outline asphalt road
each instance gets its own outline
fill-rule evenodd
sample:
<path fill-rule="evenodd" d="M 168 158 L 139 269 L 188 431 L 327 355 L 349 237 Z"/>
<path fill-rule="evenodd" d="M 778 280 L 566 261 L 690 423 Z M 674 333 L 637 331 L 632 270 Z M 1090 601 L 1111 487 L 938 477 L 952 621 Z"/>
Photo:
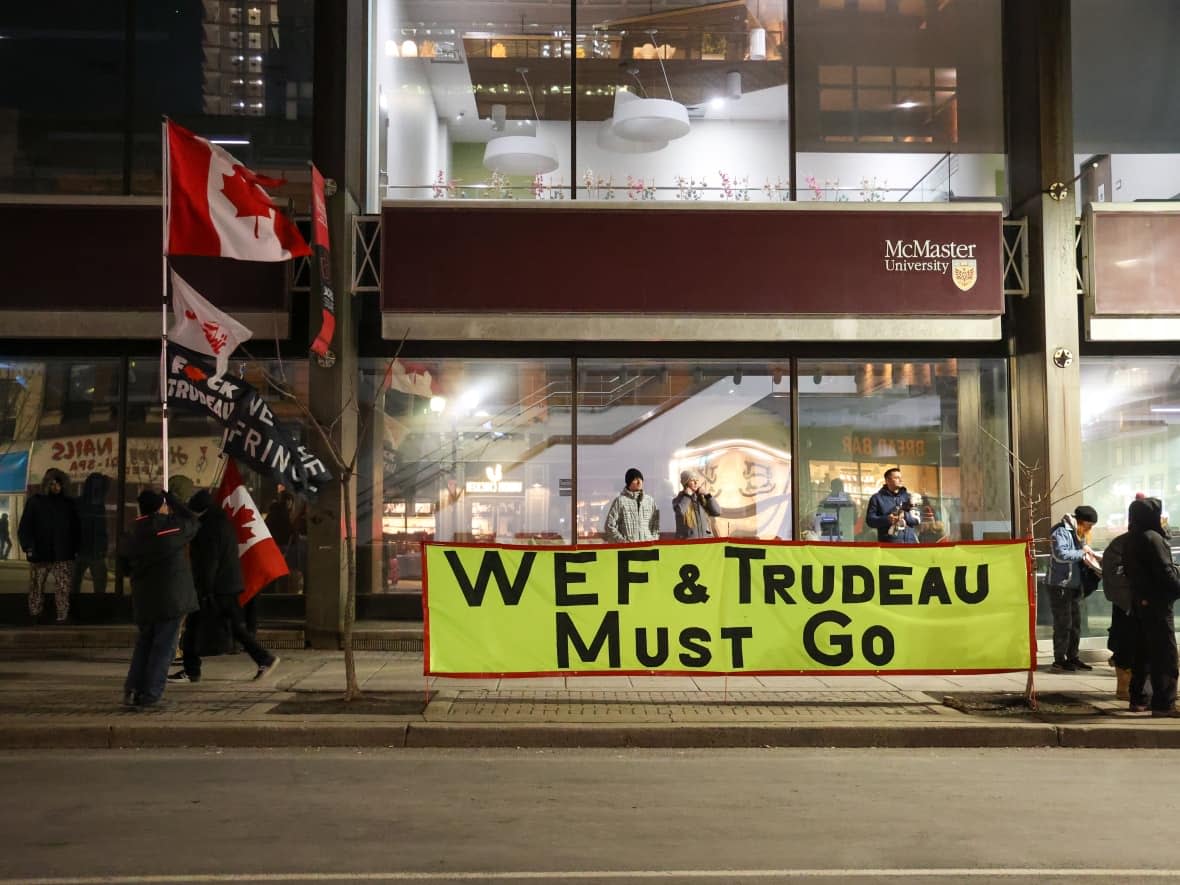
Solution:
<path fill-rule="evenodd" d="M 0 755 L 0 883 L 438 882 L 522 881 L 583 882 L 946 882 L 1147 882 L 1180 877 L 1180 842 L 1174 833 L 1180 796 L 1180 757 L 1168 751 L 974 750 L 768 750 L 664 751 L 378 751 L 374 750 L 15 752 Z"/>

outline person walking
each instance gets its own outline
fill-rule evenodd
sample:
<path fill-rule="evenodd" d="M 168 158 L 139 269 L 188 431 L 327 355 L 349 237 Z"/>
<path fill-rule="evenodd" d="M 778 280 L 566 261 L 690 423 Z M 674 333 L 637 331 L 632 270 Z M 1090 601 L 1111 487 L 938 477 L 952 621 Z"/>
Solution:
<path fill-rule="evenodd" d="M 73 572 L 72 589 L 75 594 L 79 593 L 84 575 L 89 569 L 95 594 L 105 594 L 108 575 L 106 559 L 108 544 L 106 501 L 110 480 L 106 475 L 94 471 L 85 480 L 82 491 L 77 501 L 77 506 L 80 534 L 75 566 Z"/>
<path fill-rule="evenodd" d="M 885 471 L 883 485 L 869 500 L 866 515 L 866 523 L 877 531 L 878 543 L 905 543 L 910 544 L 918 542 L 916 529 L 920 522 L 920 516 L 914 512 L 910 496 L 903 484 L 900 468 L 894 467 Z"/>
<path fill-rule="evenodd" d="M 604 538 L 611 543 L 623 543 L 657 541 L 659 534 L 659 522 L 658 509 L 653 498 L 643 492 L 643 473 L 633 466 L 625 472 L 625 487 L 612 502 L 604 520 Z"/>
<path fill-rule="evenodd" d="M 702 488 L 703 479 L 700 473 L 694 470 L 685 470 L 680 473 L 681 490 L 673 500 L 673 509 L 676 525 L 676 535 L 677 539 L 710 538 L 714 537 L 712 518 L 720 515 L 720 507 L 712 494 L 704 492 Z"/>
<path fill-rule="evenodd" d="M 18 540 L 30 565 L 30 581 L 28 595 L 29 615 L 35 620 L 42 614 L 45 585 L 51 576 L 54 584 L 56 619 L 59 624 L 67 621 L 73 580 L 74 562 L 79 542 L 79 522 L 74 503 L 67 494 L 69 479 L 61 469 L 51 468 L 44 474 L 41 492 L 31 497 L 26 505 L 18 527 Z"/>
<path fill-rule="evenodd" d="M 0 560 L 7 560 L 12 546 L 11 540 L 9 516 L 6 511 L 5 513 L 0 514 Z"/>
<path fill-rule="evenodd" d="M 132 529 L 120 541 L 119 555 L 125 573 L 129 573 L 134 615 L 138 635 L 124 684 L 123 702 L 126 707 L 163 709 L 168 666 L 172 658 L 182 618 L 199 608 L 185 548 L 198 532 L 199 522 L 169 491 L 144 490 L 137 498 L 139 516 Z"/>
<path fill-rule="evenodd" d="M 1097 510 L 1087 505 L 1081 505 L 1071 514 L 1065 514 L 1059 522 L 1052 527 L 1050 535 L 1050 559 L 1047 581 L 1053 624 L 1054 661 L 1050 668 L 1055 672 L 1068 672 L 1094 669 L 1080 659 L 1078 652 L 1081 626 L 1081 601 L 1083 597 L 1082 568 L 1090 568 L 1082 562 L 1093 555 L 1093 550 L 1083 541 L 1098 520 Z"/>
<path fill-rule="evenodd" d="M 1131 589 L 1135 637 L 1134 658 L 1129 689 L 1129 709 L 1133 712 L 1143 712 L 1150 708 L 1153 716 L 1168 717 L 1180 716 L 1176 706 L 1178 667 L 1177 645 L 1174 633 L 1173 604 L 1180 596 L 1180 573 L 1173 561 L 1167 535 L 1162 523 L 1162 503 L 1157 498 L 1132 501 L 1128 514 L 1128 535 L 1123 551 L 1123 568 Z M 1149 675 L 1152 689 L 1150 702 L 1145 691 Z"/>
<path fill-rule="evenodd" d="M 238 597 L 244 588 L 239 556 L 236 530 L 223 509 L 217 505 L 208 491 L 200 490 L 189 501 L 189 508 L 197 515 L 200 525 L 190 549 L 194 584 L 199 599 L 210 608 L 213 615 L 227 619 L 234 638 L 248 653 L 256 666 L 254 680 L 261 679 L 273 673 L 280 659 L 258 643 L 247 630 Z M 167 677 L 172 682 L 199 682 L 201 677 L 200 639 L 202 618 L 198 610 L 186 618 L 182 646 L 183 668 Z"/>

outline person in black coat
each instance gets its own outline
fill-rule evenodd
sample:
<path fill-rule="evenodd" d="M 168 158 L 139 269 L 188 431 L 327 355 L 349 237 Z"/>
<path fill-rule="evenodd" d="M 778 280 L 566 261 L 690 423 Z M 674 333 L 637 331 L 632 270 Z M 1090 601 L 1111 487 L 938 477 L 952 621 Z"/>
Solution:
<path fill-rule="evenodd" d="M 185 548 L 200 528 L 196 517 L 170 493 L 145 490 L 138 497 L 139 518 L 120 543 L 119 554 L 124 570 L 130 577 L 134 617 L 139 632 L 124 685 L 124 705 L 143 708 L 161 706 L 167 679 L 167 669 L 173 654 L 182 618 L 198 608 L 197 598 Z"/>
<path fill-rule="evenodd" d="M 247 631 L 238 597 L 244 588 L 240 563 L 236 530 L 221 507 L 216 505 L 208 491 L 202 490 L 193 495 L 189 503 L 189 508 L 199 516 L 200 528 L 191 544 L 190 555 L 196 592 L 202 604 L 209 607 L 215 615 L 228 619 L 235 640 L 242 645 L 256 665 L 255 680 L 272 674 L 280 659 L 260 645 Z M 202 619 L 200 611 L 191 613 L 186 620 L 182 644 L 183 668 L 167 678 L 174 682 L 198 682 L 201 677 L 200 636 Z"/>
<path fill-rule="evenodd" d="M 879 543 L 918 543 L 916 530 L 921 518 L 913 513 L 911 499 L 907 489 L 903 486 L 900 468 L 894 467 L 884 471 L 884 485 L 870 499 L 866 514 L 866 524 L 877 530 Z"/>
<path fill-rule="evenodd" d="M 30 580 L 27 606 L 34 621 L 42 613 L 45 584 L 53 577 L 57 623 L 67 621 L 75 558 L 78 549 L 80 530 L 74 502 L 67 494 L 69 478 L 61 469 L 51 468 L 44 475 L 41 492 L 31 497 L 26 505 L 18 527 L 18 540 L 30 564 Z"/>
<path fill-rule="evenodd" d="M 1180 716 L 1175 706 L 1177 693 L 1178 659 L 1173 619 L 1173 603 L 1180 598 L 1180 573 L 1174 563 L 1161 518 L 1162 502 L 1151 498 L 1132 502 L 1128 514 L 1128 532 L 1123 551 L 1123 569 L 1131 590 L 1136 636 L 1130 688 L 1130 711 L 1137 712 L 1148 710 L 1146 683 L 1149 673 L 1152 687 L 1150 706 L 1153 716 Z"/>
<path fill-rule="evenodd" d="M 73 577 L 73 593 L 78 594 L 85 573 L 89 570 L 93 583 L 94 594 L 102 594 L 106 592 L 108 574 L 106 562 L 108 543 L 106 500 L 110 479 L 102 473 L 92 472 L 86 479 L 77 502 L 80 535 Z"/>

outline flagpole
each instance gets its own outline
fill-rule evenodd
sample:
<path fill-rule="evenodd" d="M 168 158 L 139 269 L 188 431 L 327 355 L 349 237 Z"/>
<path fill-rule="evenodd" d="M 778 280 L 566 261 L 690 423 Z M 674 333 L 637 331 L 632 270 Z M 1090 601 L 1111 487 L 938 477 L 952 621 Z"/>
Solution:
<path fill-rule="evenodd" d="M 164 117 L 161 124 L 162 128 L 162 299 L 161 304 L 162 312 L 161 345 L 159 372 L 162 413 L 162 438 L 161 442 L 162 478 L 162 487 L 167 490 L 169 479 L 169 448 L 168 425 L 167 374 L 168 277 L 167 245 L 168 241 L 168 220 L 170 181 L 168 118 Z"/>

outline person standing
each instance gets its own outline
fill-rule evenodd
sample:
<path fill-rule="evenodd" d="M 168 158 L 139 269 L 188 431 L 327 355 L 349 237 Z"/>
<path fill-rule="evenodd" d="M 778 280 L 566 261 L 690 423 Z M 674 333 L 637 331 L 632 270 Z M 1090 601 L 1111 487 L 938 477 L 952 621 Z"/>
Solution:
<path fill-rule="evenodd" d="M 280 659 L 261 646 L 246 629 L 243 612 L 238 599 L 244 588 L 238 549 L 237 534 L 224 510 L 215 504 L 209 491 L 200 490 L 189 501 L 189 508 L 198 516 L 200 525 L 190 549 L 193 579 L 198 599 L 208 606 L 214 615 L 228 620 L 234 638 L 250 656 L 257 668 L 253 678 L 257 680 L 272 674 Z M 172 682 L 199 682 L 201 677 L 200 637 L 202 614 L 197 610 L 186 618 L 182 646 L 183 668 L 167 677 Z"/>
<path fill-rule="evenodd" d="M 866 514 L 866 523 L 877 531 L 879 543 L 917 543 L 916 527 L 920 524 L 920 517 L 914 512 L 909 493 L 902 483 L 901 468 L 894 467 L 884 471 L 884 485 L 870 498 Z"/>
<path fill-rule="evenodd" d="M 684 470 L 680 475 L 682 490 L 673 500 L 673 508 L 676 525 L 676 535 L 677 539 L 710 538 L 715 537 L 711 519 L 720 515 L 720 507 L 713 495 L 702 490 L 703 479 L 700 473 L 694 470 Z"/>
<path fill-rule="evenodd" d="M 1081 660 L 1078 653 L 1081 627 L 1081 601 L 1083 597 L 1082 568 L 1090 568 L 1082 562 L 1093 555 L 1093 550 L 1083 541 L 1098 520 L 1097 510 L 1087 505 L 1081 505 L 1054 525 L 1050 534 L 1050 560 L 1047 581 L 1053 620 L 1054 661 L 1051 668 L 1055 673 L 1094 669 Z"/>
<path fill-rule="evenodd" d="M 167 669 L 173 654 L 182 618 L 199 608 L 185 548 L 200 528 L 196 517 L 168 491 L 160 492 L 148 489 L 140 493 L 137 500 L 140 515 L 130 532 L 121 539 L 119 554 L 124 570 L 130 577 L 134 617 L 139 632 L 124 684 L 123 705 L 138 708 L 161 708 L 167 681 Z"/>
<path fill-rule="evenodd" d="M 1180 596 L 1180 574 L 1173 560 L 1161 517 L 1163 504 L 1157 498 L 1132 501 L 1128 515 L 1128 536 L 1123 549 L 1123 569 L 1131 588 L 1135 638 L 1134 658 L 1129 691 L 1130 711 L 1145 712 L 1150 705 L 1145 691 L 1149 673 L 1152 689 L 1150 708 L 1153 716 L 1172 717 L 1180 716 L 1176 706 L 1178 667 L 1177 645 L 1174 633 L 1173 604 Z"/>
<path fill-rule="evenodd" d="M 659 522 L 658 509 L 652 497 L 643 492 L 643 475 L 639 469 L 632 467 L 625 472 L 625 487 L 612 502 L 604 520 L 604 536 L 609 543 L 624 543 L 656 541 L 659 535 Z"/>
<path fill-rule="evenodd" d="M 77 501 L 80 536 L 72 583 L 73 593 L 79 593 L 85 572 L 89 569 L 95 594 L 105 594 L 108 575 L 106 559 L 108 544 L 106 501 L 110 480 L 106 475 L 94 471 L 85 480 L 81 494 Z"/>
<path fill-rule="evenodd" d="M 45 584 L 51 576 L 54 583 L 56 619 L 59 624 L 67 621 L 73 578 L 74 562 L 79 542 L 79 522 L 74 503 L 67 493 L 69 479 L 61 469 L 51 468 L 44 474 L 41 492 L 33 496 L 26 505 L 18 527 L 18 541 L 30 564 L 30 580 L 28 601 L 29 613 L 35 621 L 42 613 Z"/>
<path fill-rule="evenodd" d="M 7 560 L 11 549 L 11 540 L 9 516 L 7 512 L 0 514 L 0 560 Z"/>

